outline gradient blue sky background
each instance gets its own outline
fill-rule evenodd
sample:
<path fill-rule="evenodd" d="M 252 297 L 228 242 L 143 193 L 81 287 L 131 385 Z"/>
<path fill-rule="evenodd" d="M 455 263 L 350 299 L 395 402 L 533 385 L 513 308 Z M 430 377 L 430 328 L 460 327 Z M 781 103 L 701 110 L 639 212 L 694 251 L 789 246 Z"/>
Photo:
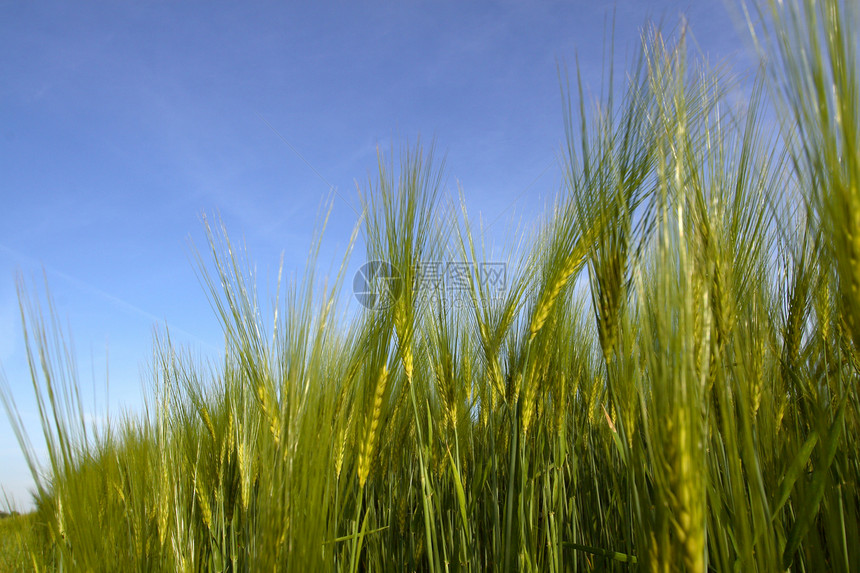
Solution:
<path fill-rule="evenodd" d="M 377 146 L 386 152 L 418 137 L 435 138 L 438 151 L 447 155 L 446 195 L 456 199 L 459 183 L 471 212 L 487 221 L 514 216 L 531 221 L 558 190 L 561 180 L 557 159 L 563 137 L 561 94 L 556 66 L 562 60 L 572 70 L 578 53 L 584 80 L 596 93 L 600 90 L 605 43 L 604 34 L 616 12 L 616 55 L 621 59 L 636 52 L 641 27 L 649 17 L 673 29 L 684 12 L 699 48 L 712 62 L 728 60 L 740 71 L 749 68 L 749 48 L 722 2 L 620 0 L 616 2 L 438 2 L 244 3 L 126 2 L 96 3 L 0 2 L 0 362 L 37 450 L 41 441 L 18 314 L 15 277 L 20 271 L 32 289 L 44 271 L 60 317 L 72 331 L 86 407 L 95 418 L 104 415 L 106 363 L 109 367 L 111 414 L 139 409 L 154 326 L 167 323 L 175 340 L 198 349 L 202 355 L 218 356 L 222 334 L 194 272 L 189 241 L 205 247 L 201 214 L 219 212 L 233 238 L 245 240 L 265 293 L 273 285 L 281 252 L 286 273 L 302 271 L 319 209 L 331 185 L 357 209 L 356 179 L 363 188 L 375 167 Z M 28 507 L 31 479 L 5 414 L 0 422 L 0 484 L 21 509 Z M 337 264 L 357 218 L 352 208 L 336 197 L 320 260 Z M 266 122 L 295 147 L 306 162 L 276 135 Z"/>

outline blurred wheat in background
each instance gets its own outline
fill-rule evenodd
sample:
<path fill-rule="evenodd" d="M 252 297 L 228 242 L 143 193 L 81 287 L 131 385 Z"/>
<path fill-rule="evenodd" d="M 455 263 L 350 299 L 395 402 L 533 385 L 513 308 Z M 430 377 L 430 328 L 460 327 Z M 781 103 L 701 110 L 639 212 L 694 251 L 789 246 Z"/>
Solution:
<path fill-rule="evenodd" d="M 852 2 L 799 0 L 750 8 L 751 35 L 763 58 L 763 72 L 744 106 L 726 98 L 735 79 L 692 58 L 683 31 L 669 37 L 649 28 L 620 89 L 610 76 L 604 100 L 590 103 L 562 71 L 566 125 L 565 188 L 532 237 L 509 255 L 503 291 L 491 290 L 479 272 L 466 272 L 460 297 L 424 296 L 418 270 L 437 260 L 472 268 L 487 255 L 467 211 L 441 208 L 444 168 L 421 143 L 379 160 L 378 174 L 364 189 L 362 231 L 369 261 L 384 261 L 399 273 L 390 303 L 349 315 L 343 307 L 344 262 L 335 279 L 320 285 L 310 269 L 268 316 L 259 300 L 252 267 L 218 224 L 208 227 L 210 252 L 198 254 L 199 273 L 225 332 L 222 362 L 204 365 L 162 332 L 154 347 L 145 413 L 95 429 L 84 419 L 71 349 L 52 306 L 21 283 L 19 293 L 33 383 L 48 449 L 49 477 L 42 477 L 7 384 L 2 397 L 37 480 L 37 511 L 2 521 L 0 564 L 4 569 L 94 571 L 578 571 L 860 571 L 860 391 L 860 92 L 856 6 Z M 762 119 L 770 108 L 782 122 L 780 136 Z"/>

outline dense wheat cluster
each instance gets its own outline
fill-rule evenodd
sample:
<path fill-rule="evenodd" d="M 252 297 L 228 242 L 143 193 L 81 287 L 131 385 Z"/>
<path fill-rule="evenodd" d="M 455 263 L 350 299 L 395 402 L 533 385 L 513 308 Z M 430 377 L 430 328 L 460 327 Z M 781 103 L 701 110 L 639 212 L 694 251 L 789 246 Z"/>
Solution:
<path fill-rule="evenodd" d="M 753 38 L 768 61 L 747 102 L 737 105 L 733 79 L 689 58 L 683 33 L 668 39 L 656 31 L 644 33 L 640 56 L 605 100 L 591 103 L 565 80 L 565 187 L 531 238 L 509 253 L 504 288 L 489 283 L 474 263 L 456 297 L 444 285 L 430 297 L 420 271 L 432 262 L 487 262 L 481 232 L 464 208 L 445 208 L 443 170 L 419 144 L 380 162 L 377 176 L 365 187 L 362 232 L 368 261 L 385 261 L 401 274 L 386 303 L 351 315 L 344 312 L 343 270 L 322 287 L 310 270 L 267 315 L 248 264 L 220 228 L 209 229 L 211 253 L 199 257 L 200 274 L 225 332 L 225 352 L 219 364 L 201 364 L 164 334 L 155 343 L 145 412 L 93 432 L 84 422 L 71 355 L 50 308 L 20 291 L 29 356 L 49 453 L 50 478 L 38 481 L 38 512 L 23 524 L 19 567 L 53 571 L 641 571 L 860 571 L 860 391 L 860 95 L 854 10 L 849 2 L 812 0 L 763 8 Z M 4 395 L 11 418 L 21 427 L 8 391 Z"/>

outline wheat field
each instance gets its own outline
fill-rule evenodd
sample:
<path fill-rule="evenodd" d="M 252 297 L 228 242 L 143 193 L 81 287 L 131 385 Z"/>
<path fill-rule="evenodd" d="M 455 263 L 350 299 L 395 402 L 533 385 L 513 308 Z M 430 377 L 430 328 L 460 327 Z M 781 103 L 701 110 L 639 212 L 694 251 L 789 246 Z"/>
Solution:
<path fill-rule="evenodd" d="M 564 101 L 564 187 L 535 229 L 507 253 L 504 289 L 476 271 L 488 257 L 481 226 L 464 205 L 443 202 L 444 167 L 430 146 L 415 144 L 379 159 L 377 176 L 363 190 L 363 215 L 350 244 L 362 236 L 366 253 L 346 252 L 339 272 L 324 281 L 314 273 L 317 239 L 304 277 L 279 289 L 283 296 L 271 309 L 260 299 L 252 265 L 215 219 L 206 224 L 210 243 L 197 253 L 197 270 L 223 327 L 225 350 L 217 363 L 203 363 L 164 332 L 155 341 L 144 411 L 95 429 L 84 420 L 69 340 L 49 299 L 20 282 L 19 295 L 35 393 L 48 450 L 49 478 L 37 476 L 36 512 L 0 530 L 15 554 L 3 566 L 38 571 L 774 571 L 860 571 L 860 149 L 857 8 L 841 0 L 786 0 L 749 8 L 752 38 L 765 63 L 745 102 L 730 99 L 738 79 L 725 70 L 712 70 L 693 55 L 684 35 L 645 31 L 637 59 L 626 70 L 610 70 L 605 99 L 589 101 L 579 80 L 561 72 Z M 385 262 L 400 274 L 382 304 L 347 313 L 348 265 L 354 258 Z M 429 293 L 424 271 L 439 260 L 465 268 L 456 298 L 445 288 Z M 3 400 L 33 470 L 39 466 L 6 381 Z"/>

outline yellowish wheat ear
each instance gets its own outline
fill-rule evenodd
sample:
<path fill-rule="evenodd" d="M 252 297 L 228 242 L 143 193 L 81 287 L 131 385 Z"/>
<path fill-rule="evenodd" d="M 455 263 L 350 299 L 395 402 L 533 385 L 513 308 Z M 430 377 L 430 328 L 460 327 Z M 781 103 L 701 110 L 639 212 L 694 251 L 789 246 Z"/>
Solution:
<path fill-rule="evenodd" d="M 375 390 L 373 408 L 365 441 L 363 442 L 358 465 L 358 471 L 360 486 L 364 487 L 369 474 L 374 452 L 375 445 L 378 435 L 378 429 L 388 374 L 387 366 L 383 366 Z"/>
<path fill-rule="evenodd" d="M 530 340 L 534 339 L 538 333 L 543 327 L 560 293 L 571 277 L 582 265 L 586 258 L 582 255 L 573 254 L 568 257 L 564 266 L 556 279 L 545 292 L 535 311 L 530 329 Z"/>

